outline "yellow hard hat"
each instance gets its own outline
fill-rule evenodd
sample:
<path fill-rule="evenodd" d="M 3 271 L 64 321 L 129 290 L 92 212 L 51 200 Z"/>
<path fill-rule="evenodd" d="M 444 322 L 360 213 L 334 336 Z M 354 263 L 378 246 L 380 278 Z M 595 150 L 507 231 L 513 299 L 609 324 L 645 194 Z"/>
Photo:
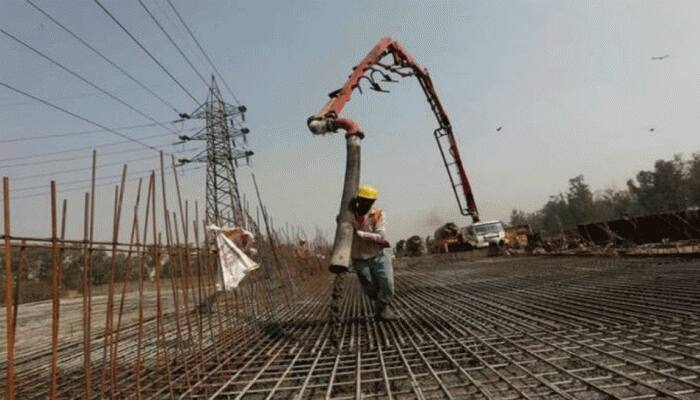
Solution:
<path fill-rule="evenodd" d="M 376 200 L 378 197 L 379 193 L 377 189 L 371 186 L 365 185 L 363 185 L 359 187 L 357 195 L 359 197 L 372 200 Z"/>

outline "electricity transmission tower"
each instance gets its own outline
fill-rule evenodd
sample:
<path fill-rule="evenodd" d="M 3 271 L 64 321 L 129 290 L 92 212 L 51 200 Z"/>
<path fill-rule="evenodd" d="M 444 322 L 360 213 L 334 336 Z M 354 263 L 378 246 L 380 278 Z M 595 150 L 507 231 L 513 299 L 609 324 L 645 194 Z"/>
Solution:
<path fill-rule="evenodd" d="M 180 114 L 183 119 L 203 119 L 206 123 L 204 128 L 192 136 L 183 135 L 179 138 L 183 141 L 196 140 L 206 140 L 206 149 L 197 155 L 189 159 L 180 159 L 178 163 L 183 164 L 191 162 L 206 162 L 206 213 L 209 222 L 224 226 L 247 227 L 251 220 L 243 206 L 237 180 L 236 171 L 239 161 L 244 159 L 247 163 L 253 154 L 246 146 L 247 142 L 246 136 L 249 132 L 248 128 L 244 127 L 246 107 L 241 105 L 237 106 L 230 105 L 224 101 L 213 74 L 207 100 L 202 104 L 191 114 Z"/>
<path fill-rule="evenodd" d="M 208 99 L 191 114 L 180 114 L 182 119 L 204 119 L 206 123 L 204 128 L 190 137 L 185 135 L 180 136 L 181 141 L 198 140 L 206 140 L 206 149 L 190 159 L 179 159 L 180 165 L 191 162 L 206 162 L 206 213 L 209 223 L 215 223 L 220 226 L 233 227 L 243 227 L 259 235 L 261 234 L 259 225 L 249 214 L 241 199 L 236 172 L 240 160 L 244 160 L 248 165 L 253 152 L 247 148 L 247 135 L 250 131 L 244 126 L 246 107 L 241 105 L 235 106 L 225 103 L 213 74 Z M 263 215 L 267 239 L 277 268 L 281 268 L 281 261 L 277 253 L 275 240 L 270 228 L 267 212 L 261 198 L 255 175 L 251 174 L 260 209 Z M 287 268 L 284 268 L 295 292 L 296 288 Z M 267 280 L 271 279 L 270 273 L 266 267 Z"/>

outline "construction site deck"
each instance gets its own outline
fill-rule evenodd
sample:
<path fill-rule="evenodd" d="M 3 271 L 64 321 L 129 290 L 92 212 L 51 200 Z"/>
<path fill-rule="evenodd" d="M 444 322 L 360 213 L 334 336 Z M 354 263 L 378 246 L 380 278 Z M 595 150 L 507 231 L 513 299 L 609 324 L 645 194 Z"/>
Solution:
<path fill-rule="evenodd" d="M 700 399 L 700 260 L 675 258 L 550 257 L 508 257 L 442 262 L 436 257 L 432 262 L 396 268 L 397 297 L 394 305 L 401 317 L 400 322 L 375 322 L 369 303 L 354 278 L 345 280 L 339 328 L 330 323 L 328 305 L 332 281 L 328 274 L 312 283 L 318 290 L 306 291 L 300 286 L 296 297 L 284 306 L 273 308 L 241 308 L 238 315 L 224 310 L 190 310 L 179 318 L 193 321 L 190 336 L 175 329 L 172 312 L 162 318 L 163 339 L 142 344 L 141 356 L 137 357 L 134 327 L 127 322 L 119 339 L 119 355 L 111 368 L 96 361 L 93 366 L 94 395 L 101 393 L 117 398 L 389 399 Z M 45 398 L 50 352 L 33 351 L 16 357 L 18 398 Z M 84 384 L 80 347 L 83 339 L 63 340 L 59 352 L 59 398 L 81 398 Z M 206 327 L 208 322 L 216 334 L 199 337 L 198 322 Z M 142 330 L 156 330 L 154 318 L 143 323 Z M 96 345 L 103 343 L 100 333 L 91 338 Z M 18 338 L 26 334 L 19 319 Z M 42 304 L 31 304 L 26 309 L 41 308 Z M 95 359 L 103 355 L 96 348 Z"/>

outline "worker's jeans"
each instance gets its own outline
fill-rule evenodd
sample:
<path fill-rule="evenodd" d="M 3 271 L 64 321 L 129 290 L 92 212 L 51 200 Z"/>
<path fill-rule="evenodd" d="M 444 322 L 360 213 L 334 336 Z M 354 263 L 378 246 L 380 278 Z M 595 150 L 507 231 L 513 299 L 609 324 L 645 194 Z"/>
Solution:
<path fill-rule="evenodd" d="M 390 255 L 384 252 L 374 257 L 367 259 L 353 259 L 353 265 L 363 289 L 367 296 L 371 298 L 378 306 L 382 303 L 388 304 L 391 300 L 394 294 L 394 285 L 393 268 Z"/>

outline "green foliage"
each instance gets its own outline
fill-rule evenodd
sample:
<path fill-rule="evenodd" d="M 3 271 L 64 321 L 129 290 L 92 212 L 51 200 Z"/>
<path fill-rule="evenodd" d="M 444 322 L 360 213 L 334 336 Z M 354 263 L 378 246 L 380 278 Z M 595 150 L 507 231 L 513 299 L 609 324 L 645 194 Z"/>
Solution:
<path fill-rule="evenodd" d="M 510 219 L 510 224 L 515 226 L 518 225 L 524 225 L 530 223 L 529 218 L 530 216 L 525 212 L 521 210 L 517 209 L 513 209 L 511 212 Z"/>
<path fill-rule="evenodd" d="M 569 180 L 569 190 L 566 196 L 566 200 L 565 204 L 562 204 L 562 210 L 567 210 L 571 222 L 576 223 L 580 223 L 593 216 L 595 212 L 595 208 L 593 194 L 587 184 L 585 183 L 583 175 L 580 175 Z"/>
<path fill-rule="evenodd" d="M 557 196 L 551 196 L 548 202 L 544 206 L 541 211 L 541 228 L 549 232 L 558 232 L 562 230 L 563 226 L 568 224 L 571 222 L 572 218 L 566 199 L 562 193 Z"/>
<path fill-rule="evenodd" d="M 676 155 L 672 161 L 660 160 L 656 161 L 653 171 L 640 171 L 636 176 L 637 184 L 632 180 L 628 180 L 628 187 L 630 192 L 635 196 L 636 200 L 642 211 L 648 213 L 652 213 L 669 210 L 676 210 L 686 208 L 689 204 L 689 187 L 687 183 L 688 173 L 687 163 L 683 161 L 680 155 Z"/>
<path fill-rule="evenodd" d="M 687 180 L 688 192 L 688 198 L 691 204 L 696 205 L 700 205 L 700 153 L 695 153 L 692 160 L 689 163 Z"/>
<path fill-rule="evenodd" d="M 567 193 L 551 196 L 547 202 L 540 210 L 530 213 L 515 209 L 511 213 L 510 224 L 517 225 L 528 223 L 536 230 L 542 230 L 552 234 L 557 234 L 566 226 L 620 218 L 630 216 L 657 213 L 666 211 L 683 209 L 700 205 L 700 153 L 695 153 L 690 160 L 685 160 L 678 154 L 671 160 L 657 160 L 652 171 L 639 171 L 634 179 L 628 179 L 627 190 L 608 189 L 593 193 L 582 175 L 570 179 Z"/>

